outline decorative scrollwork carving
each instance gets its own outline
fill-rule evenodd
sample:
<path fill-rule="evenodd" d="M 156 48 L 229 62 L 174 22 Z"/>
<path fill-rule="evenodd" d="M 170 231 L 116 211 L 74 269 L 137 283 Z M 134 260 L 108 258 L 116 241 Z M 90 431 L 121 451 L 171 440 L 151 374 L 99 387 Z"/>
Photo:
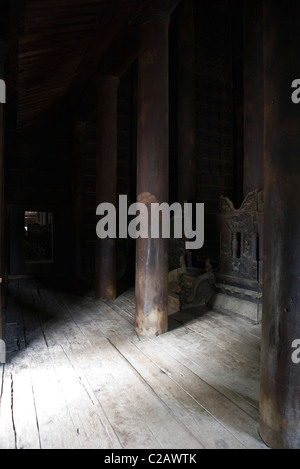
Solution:
<path fill-rule="evenodd" d="M 262 224 L 261 222 L 263 214 L 263 193 L 258 191 L 253 191 L 247 195 L 239 210 L 235 209 L 233 203 L 227 198 L 222 197 L 220 202 L 221 210 L 219 217 L 220 237 L 220 256 L 219 271 L 222 274 L 245 278 L 252 280 L 257 280 L 260 275 L 262 262 L 259 257 L 259 245 L 263 239 Z"/>

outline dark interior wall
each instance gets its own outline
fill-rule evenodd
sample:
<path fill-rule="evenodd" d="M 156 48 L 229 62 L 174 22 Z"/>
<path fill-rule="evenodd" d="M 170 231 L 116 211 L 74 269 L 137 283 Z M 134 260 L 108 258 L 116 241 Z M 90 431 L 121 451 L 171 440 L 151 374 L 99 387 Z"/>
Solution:
<path fill-rule="evenodd" d="M 196 86 L 196 152 L 197 174 L 197 202 L 205 203 L 205 243 L 194 259 L 200 264 L 208 257 L 217 263 L 219 253 L 219 236 L 217 226 L 220 196 L 224 195 L 234 199 L 236 183 L 234 165 L 234 109 L 232 52 L 233 48 L 231 14 L 228 1 L 222 0 L 194 1 Z M 72 270 L 72 226 L 74 229 L 74 211 L 72 195 L 72 164 L 73 124 L 70 120 L 62 123 L 50 124 L 18 139 L 14 149 L 6 155 L 6 199 L 8 206 L 8 218 L 12 235 L 8 233 L 8 242 L 11 261 L 10 273 L 22 273 L 24 269 L 24 255 L 21 251 L 22 240 L 16 236 L 14 227 L 21 224 L 20 218 L 24 210 L 52 211 L 54 215 L 54 269 L 62 274 Z M 136 137 L 137 65 L 135 61 L 121 79 L 118 96 L 118 194 L 128 194 L 130 204 L 136 200 Z M 94 278 L 96 223 L 96 159 L 97 115 L 95 111 L 85 123 L 85 135 L 81 150 L 83 159 L 82 172 L 82 187 L 83 221 L 81 245 L 82 252 L 80 270 L 83 277 Z M 178 31 L 180 16 L 175 9 L 170 22 L 170 143 L 170 202 L 178 201 L 178 94 L 179 90 L 178 75 Z M 133 240 L 119 240 L 117 247 L 118 273 L 119 278 L 129 269 L 133 274 L 135 261 L 135 246 Z"/>
<path fill-rule="evenodd" d="M 214 261 L 218 261 L 219 251 L 219 236 L 217 228 L 217 215 L 219 211 L 219 200 L 222 195 L 233 199 L 235 192 L 234 167 L 234 141 L 233 130 L 234 108 L 232 54 L 232 35 L 230 10 L 227 2 L 220 0 L 204 0 L 200 2 L 196 0 L 194 4 L 196 53 L 196 149 L 197 171 L 197 201 L 205 204 L 205 245 L 198 253 L 198 261 L 203 261 L 208 257 Z"/>
<path fill-rule="evenodd" d="M 59 125 L 49 125 L 45 128 L 39 129 L 23 136 L 17 137 L 15 149 L 10 152 L 6 161 L 6 200 L 8 205 L 13 205 L 34 206 L 38 205 L 43 206 L 70 206 L 70 178 L 67 177 L 70 169 L 70 153 L 69 130 L 64 122 L 63 127 Z"/>
<path fill-rule="evenodd" d="M 24 255 L 24 214 L 25 210 L 53 212 L 54 248 L 54 270 L 63 273 L 68 272 L 70 268 L 70 240 L 71 214 L 70 209 L 71 205 L 70 176 L 70 143 L 68 127 L 48 124 L 46 128 L 40 128 L 16 138 L 14 147 L 6 155 L 5 184 L 7 213 L 8 273 L 13 274 L 21 274 L 25 272 Z"/>
<path fill-rule="evenodd" d="M 236 26 L 242 24 L 242 9 L 231 2 L 224 0 L 194 0 L 194 8 L 196 91 L 196 144 L 195 153 L 197 173 L 197 202 L 205 204 L 205 246 L 193 256 L 193 262 L 202 265 L 208 257 L 217 265 L 219 254 L 219 237 L 217 219 L 219 208 L 220 196 L 226 196 L 239 203 L 237 195 L 241 189 L 243 176 L 238 163 L 243 159 L 241 143 L 243 136 L 240 130 L 243 130 L 242 105 L 238 91 L 242 84 L 241 68 L 242 30 L 237 30 Z M 170 52 L 169 57 L 170 90 L 169 147 L 170 204 L 178 200 L 178 137 L 178 96 L 181 86 L 178 78 L 179 56 L 179 44 L 178 40 L 181 17 L 181 10 L 178 6 L 171 18 L 169 33 Z"/>

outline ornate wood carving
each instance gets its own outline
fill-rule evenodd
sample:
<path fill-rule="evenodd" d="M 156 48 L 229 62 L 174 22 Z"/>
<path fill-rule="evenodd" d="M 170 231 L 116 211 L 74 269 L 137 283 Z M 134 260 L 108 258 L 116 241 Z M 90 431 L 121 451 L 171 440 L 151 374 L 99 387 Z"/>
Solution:
<path fill-rule="evenodd" d="M 181 278 L 181 292 L 180 296 L 181 308 L 185 308 L 194 305 L 206 305 L 210 299 L 214 291 L 215 277 L 212 271 L 208 271 L 198 276 L 193 280 L 191 284 L 187 281 L 187 275 L 183 274 Z"/>
<path fill-rule="evenodd" d="M 219 271 L 221 274 L 245 278 L 251 280 L 260 281 L 262 273 L 262 249 L 263 233 L 262 229 L 263 221 L 263 192 L 254 191 L 248 194 L 239 209 L 235 209 L 233 203 L 227 198 L 221 196 L 220 205 L 219 225 L 220 229 L 220 260 Z"/>

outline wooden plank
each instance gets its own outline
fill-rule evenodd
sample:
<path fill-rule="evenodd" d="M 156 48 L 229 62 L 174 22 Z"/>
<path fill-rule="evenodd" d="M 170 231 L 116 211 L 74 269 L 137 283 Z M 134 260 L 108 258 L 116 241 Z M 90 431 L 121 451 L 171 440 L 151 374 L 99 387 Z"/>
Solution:
<path fill-rule="evenodd" d="M 136 370 L 166 404 L 180 421 L 208 448 L 227 447 L 241 448 L 243 446 L 224 429 L 202 406 L 195 402 L 191 395 L 189 396 L 173 382 L 170 381 L 169 375 L 162 370 L 155 367 L 152 360 L 148 360 L 141 356 L 136 348 L 136 344 L 131 346 L 128 340 L 120 339 L 121 332 L 117 333 L 115 327 L 113 332 L 106 330 L 105 332 L 115 346 L 126 358 Z M 104 322 L 102 317 L 99 326 L 103 331 Z M 137 338 L 133 335 L 132 341 L 136 340 L 138 344 L 145 342 L 143 341 L 139 342 Z M 124 327 L 122 324 L 121 328 L 124 332 Z"/>
<path fill-rule="evenodd" d="M 232 329 L 230 335 L 228 334 L 228 330 L 218 326 L 215 322 L 206 318 L 206 309 L 197 308 L 193 312 L 189 310 L 177 313 L 172 315 L 172 319 L 178 320 L 180 324 L 184 324 L 188 328 L 214 342 L 217 347 L 225 349 L 236 359 L 240 359 L 243 361 L 250 361 L 251 367 L 254 363 L 258 368 L 260 361 L 260 351 L 256 344 L 258 344 L 257 340 L 252 339 L 246 340 L 244 336 L 240 333 L 235 333 Z"/>
<path fill-rule="evenodd" d="M 14 358 L 13 363 L 8 365 L 11 375 L 11 395 L 12 399 L 11 406 L 11 411 L 13 416 L 15 436 L 16 446 L 17 449 L 40 449 L 39 429 L 35 409 L 35 402 L 31 379 L 30 368 L 24 361 L 26 360 L 26 355 L 21 354 L 18 358 Z"/>
<path fill-rule="evenodd" d="M 50 348 L 50 353 L 52 357 L 58 380 L 62 389 L 68 409 L 78 433 L 81 446 L 86 449 L 107 449 L 117 447 L 121 447 L 115 435 L 107 424 L 106 419 L 103 420 L 99 411 L 99 405 L 93 394 L 90 393 L 82 382 L 81 375 L 70 360 L 70 356 L 75 352 L 66 347 L 55 346 Z M 88 359 L 87 350 L 84 353 L 84 360 Z"/>
<path fill-rule="evenodd" d="M 47 349 L 47 344 L 41 328 L 40 312 L 34 305 L 33 296 L 32 298 L 30 283 L 28 282 L 24 283 L 20 281 L 19 284 L 19 295 L 17 299 L 18 303 L 18 307 L 20 307 L 22 312 L 22 330 L 23 328 L 25 347 L 31 346 L 31 350 L 43 351 Z M 44 307 L 41 311 L 45 311 L 45 304 Z M 11 306 L 14 308 L 14 305 Z"/>
<path fill-rule="evenodd" d="M 44 0 L 41 4 L 41 0 L 29 0 L 27 3 L 27 9 L 31 8 L 31 9 L 35 10 L 35 9 L 56 8 L 71 8 L 74 6 L 82 6 L 83 4 L 83 0 L 64 0 L 60 1 L 48 0 Z M 97 5 L 101 5 L 101 9 L 103 4 L 107 3 L 107 0 L 84 0 L 84 5 L 89 6 Z"/>
<path fill-rule="evenodd" d="M 157 447 L 170 448 L 201 448 L 202 444 L 176 417 L 173 412 L 153 390 L 128 363 L 127 359 L 105 338 L 98 338 L 102 334 L 101 329 L 95 328 L 94 324 L 87 322 L 84 329 L 90 340 L 93 344 L 102 343 L 99 349 L 102 359 L 107 361 L 109 373 L 112 377 L 99 385 L 99 379 L 91 383 L 94 389 L 97 385 L 96 393 L 98 398 L 105 409 L 124 448 L 153 448 Z M 103 339 L 107 344 L 103 347 Z M 89 379 L 92 379 L 88 371 Z"/>
<path fill-rule="evenodd" d="M 52 33 L 46 34 L 43 32 L 37 32 L 34 34 L 29 34 L 24 37 L 20 38 L 19 48 L 20 51 L 24 51 L 38 44 L 43 43 L 54 45 L 59 43 L 68 44 L 74 42 L 68 31 L 53 31 Z M 87 40 L 90 36 L 90 28 L 86 28 L 83 26 L 81 32 L 76 32 L 76 40 Z"/>
<path fill-rule="evenodd" d="M 126 310 L 122 308 L 114 302 L 113 301 L 110 305 L 110 307 L 126 320 L 133 326 L 134 326 L 135 322 L 134 315 L 130 313 Z"/>
<path fill-rule="evenodd" d="M 182 365 L 167 354 L 162 354 L 160 348 L 154 346 L 153 341 L 151 344 L 142 342 L 137 346 L 141 350 L 154 361 L 156 365 L 165 370 L 170 370 L 172 380 L 173 380 L 198 402 L 211 414 L 243 444 L 249 449 L 260 448 L 265 447 L 258 435 L 258 421 L 256 421 L 218 391 L 197 376 L 186 367 Z"/>
<path fill-rule="evenodd" d="M 7 309 L 5 329 L 5 340 L 6 344 L 7 362 L 13 354 L 17 351 L 25 347 L 25 337 L 23 325 L 22 314 L 22 310 L 19 301 L 19 285 L 17 280 L 16 282 L 12 284 L 9 281 L 8 288 L 7 305 Z"/>
<path fill-rule="evenodd" d="M 217 377 L 223 377 L 216 388 L 221 390 L 242 408 L 246 410 L 251 416 L 257 416 L 259 389 L 259 369 L 257 368 L 256 372 L 249 373 L 249 368 L 241 366 L 238 360 L 232 360 L 231 356 L 227 354 L 227 347 L 220 347 L 216 350 L 215 344 L 205 338 L 197 339 L 193 331 L 189 334 L 187 329 L 181 328 L 160 337 L 161 340 L 166 340 L 170 337 L 169 341 L 172 345 L 173 353 L 181 354 L 197 369 L 202 371 L 201 375 L 211 379 L 207 382 L 217 382 L 218 378 L 212 379 L 212 373 Z M 244 349 L 241 345 L 241 355 Z M 212 372 L 207 374 L 207 369 Z M 234 394 L 231 389 L 235 389 Z"/>
<path fill-rule="evenodd" d="M 101 11 L 87 11 L 82 8 L 76 12 L 72 10 L 66 11 L 62 11 L 54 10 L 38 12 L 32 11 L 29 18 L 27 18 L 26 25 L 26 30 L 36 27 L 41 30 L 41 21 L 47 27 L 52 27 L 55 31 L 55 26 L 56 24 L 60 25 L 65 24 L 67 28 L 70 25 L 78 25 L 82 24 L 86 25 L 97 24 L 99 20 L 99 18 L 97 22 L 97 17 L 95 17 L 95 13 L 101 15 Z"/>
<path fill-rule="evenodd" d="M 80 32 L 84 29 L 85 29 L 85 25 L 83 24 L 69 24 L 67 28 L 65 26 L 64 28 L 64 23 L 62 23 L 56 27 L 58 28 L 51 27 L 51 25 L 46 25 L 44 32 L 46 34 L 51 34 L 51 31 L 56 31 L 56 33 L 66 32 L 66 29 L 69 33 L 70 34 Z M 25 28 L 25 33 L 30 35 L 37 34 L 41 29 L 35 26 L 31 27 Z M 96 24 L 93 25 L 89 24 L 90 29 L 94 32 L 96 28 Z"/>
<path fill-rule="evenodd" d="M 36 412 L 39 429 L 41 448 L 46 449 L 80 449 L 81 445 L 78 433 L 77 428 L 72 419 L 59 383 L 49 354 L 31 354 L 27 353 L 26 360 L 30 362 L 31 376 L 35 398 Z"/>
<path fill-rule="evenodd" d="M 257 324 L 248 323 L 247 319 L 239 323 L 234 321 L 228 321 L 224 320 L 222 313 L 217 313 L 211 310 L 207 310 L 207 318 L 209 318 L 209 322 L 215 327 L 222 330 L 226 329 L 235 337 L 242 342 L 246 341 L 247 344 L 251 346 L 256 348 L 256 350 L 260 351 L 261 339 L 261 325 Z"/>
<path fill-rule="evenodd" d="M 103 362 L 103 358 L 101 354 L 95 357 L 93 347 L 85 336 L 80 331 L 64 306 L 53 297 L 53 299 L 47 290 L 47 298 L 50 302 L 54 320 L 43 323 L 44 328 L 53 362 L 72 415 L 79 421 L 79 434 L 90 435 L 90 441 L 85 443 L 85 446 L 96 448 L 100 447 L 115 448 L 121 448 L 120 443 L 111 426 L 102 407 L 100 406 L 93 390 L 90 385 L 89 381 L 85 376 L 84 371 L 86 368 L 89 379 L 94 375 L 98 378 L 102 376 L 101 369 Z M 75 404 L 72 400 L 69 402 L 70 396 L 77 396 Z M 83 416 L 84 414 L 88 415 L 88 423 Z M 81 366 L 77 364 L 81 362 Z"/>
<path fill-rule="evenodd" d="M 176 342 L 174 343 L 172 336 L 164 338 L 153 339 L 162 350 L 162 353 L 167 354 L 171 356 L 218 391 L 243 410 L 257 421 L 259 420 L 258 397 L 256 401 L 245 395 L 245 388 L 247 388 L 247 382 L 242 387 L 239 381 L 233 373 L 224 373 L 224 369 L 220 366 L 218 368 L 215 364 L 204 358 L 200 354 L 198 362 L 196 362 L 192 353 L 187 354 L 183 352 L 182 348 L 176 347 Z M 257 386 L 256 392 L 257 398 L 258 396 L 259 386 Z"/>
<path fill-rule="evenodd" d="M 22 320 L 28 333 L 27 348 L 14 358 L 15 364 L 3 386 L 3 396 L 10 405 L 5 411 L 12 430 L 5 440 L 10 447 L 79 448 L 246 448 L 265 448 L 257 433 L 258 411 L 257 406 L 259 377 L 256 372 L 249 373 L 248 363 L 237 359 L 243 352 L 243 339 L 247 340 L 247 346 L 251 351 L 252 337 L 256 345 L 259 339 L 243 330 L 240 335 L 232 322 L 227 324 L 209 315 L 192 320 L 193 328 L 199 322 L 202 332 L 190 329 L 190 323 L 183 324 L 170 320 L 174 329 L 156 339 L 138 338 L 133 328 L 134 289 L 122 295 L 115 301 L 108 304 L 94 300 L 92 288 L 77 294 L 65 293 L 63 284 L 59 291 L 46 283 L 19 280 L 20 289 L 16 288 L 14 300 L 22 304 L 24 311 Z M 26 433 L 22 411 L 22 380 L 24 380 L 24 394 L 28 407 L 27 419 L 32 430 L 30 438 Z M 226 336 L 226 329 L 236 347 L 235 356 L 227 350 L 231 342 Z M 0 448 L 4 430 L 0 417 Z M 11 383 L 13 383 L 13 415 L 11 411 Z M 218 340 L 211 338 L 216 328 Z M 222 341 L 223 346 L 216 347 L 216 341 Z M 33 326 L 28 325 L 33 317 Z M 0 412 L 4 408 L 0 401 Z"/>
<path fill-rule="evenodd" d="M 120 352 L 121 354 L 125 354 L 126 358 L 136 370 L 151 386 L 164 402 L 167 402 L 170 407 L 177 417 L 183 419 L 186 425 L 192 425 L 196 418 L 195 428 L 199 431 L 205 432 L 205 427 L 202 420 L 206 421 L 207 428 L 210 428 L 210 434 L 217 436 L 214 441 L 211 436 L 207 435 L 206 443 L 207 447 L 220 447 L 220 445 L 232 447 L 243 447 L 243 445 L 235 438 L 207 412 L 190 396 L 177 386 L 173 390 L 168 375 L 167 378 L 168 384 L 163 385 L 161 370 L 155 370 L 152 360 L 143 360 L 140 355 L 135 349 L 128 344 L 127 335 L 123 324 L 119 325 L 119 334 L 117 331 L 118 327 L 114 327 L 113 333 L 111 330 L 111 322 L 104 316 L 102 316 L 103 306 L 95 317 L 90 307 L 87 314 L 91 315 L 93 323 L 97 323 L 99 327 Z M 187 409 L 194 409 L 193 415 L 199 415 L 203 410 L 205 417 L 202 416 L 201 424 L 195 416 L 194 420 L 190 421 L 191 416 Z M 131 340 L 138 340 L 133 332 L 129 333 L 131 336 Z M 184 402 L 186 409 L 187 415 L 182 409 Z M 159 378 L 155 382 L 153 377 L 158 374 Z M 133 355 L 136 360 L 133 365 L 132 358 Z M 130 347 L 130 352 L 124 349 Z M 202 442 L 202 432 L 199 437 Z M 106 305 L 107 313 L 110 308 Z M 177 405 L 180 401 L 180 406 Z M 116 314 L 109 314 L 113 316 Z M 141 341 L 140 343 L 145 344 Z"/>
<path fill-rule="evenodd" d="M 115 351 L 106 339 L 98 334 L 94 341 L 92 347 L 84 333 L 85 342 L 90 344 L 88 348 L 81 344 L 83 348 L 81 351 L 79 346 L 74 347 L 74 337 L 70 341 L 70 332 L 73 336 L 74 327 L 70 326 L 71 317 L 67 309 L 62 307 L 60 303 L 60 318 L 62 321 L 59 333 L 56 326 L 53 332 L 52 344 L 59 341 L 63 346 L 69 358 L 77 369 L 83 370 L 85 378 L 93 390 L 93 394 L 97 395 L 97 399 L 101 406 L 110 417 L 110 421 L 115 433 L 115 440 L 120 441 L 122 446 L 129 448 L 133 445 L 135 447 L 144 447 L 148 445 L 154 449 L 158 443 L 149 430 L 136 412 L 131 413 L 132 405 L 129 399 L 133 385 L 130 381 L 130 372 L 120 357 L 116 357 Z M 79 318 L 76 316 L 76 321 L 80 321 L 80 326 L 85 332 L 88 325 L 82 326 L 81 319 L 84 320 L 84 316 L 81 318 L 82 312 L 81 307 L 78 311 Z M 64 330 L 67 330 L 67 339 L 64 335 Z M 65 317 L 66 323 L 63 325 L 63 317 Z M 58 307 L 56 300 L 55 308 Z M 121 447 L 119 443 L 116 447 Z"/>
<path fill-rule="evenodd" d="M 239 393 L 247 399 L 251 404 L 258 405 L 259 382 L 258 373 L 250 374 L 247 368 L 247 366 L 243 367 L 238 360 L 234 360 L 228 355 L 226 349 L 220 349 L 204 337 L 200 338 L 195 332 L 186 333 L 182 328 L 172 330 L 170 337 L 170 341 L 172 341 L 172 345 L 189 357 L 192 356 L 194 362 L 198 365 L 206 368 L 223 377 L 225 383 L 229 383 L 237 389 Z"/>
<path fill-rule="evenodd" d="M 252 324 L 252 323 L 245 320 L 232 314 L 222 313 L 217 312 L 210 309 L 208 313 L 212 318 L 216 318 L 220 322 L 228 327 L 229 325 L 233 327 L 238 330 L 244 330 L 247 334 L 252 335 L 261 340 L 261 325 Z"/>
<path fill-rule="evenodd" d="M 48 45 L 48 49 L 43 49 L 31 51 L 27 51 L 19 54 L 20 60 L 20 66 L 26 71 L 28 65 L 32 64 L 43 63 L 49 63 L 49 74 L 51 69 L 52 61 L 59 60 L 61 56 L 72 56 L 76 57 L 80 62 L 80 54 L 77 54 L 80 50 L 78 42 L 75 46 L 71 44 L 67 46 L 57 47 L 56 48 Z M 83 50 L 86 41 L 85 41 L 80 45 Z M 39 73 L 43 76 L 44 71 Z M 57 77 L 57 70 L 56 75 Z M 24 74 L 24 72 L 21 73 Z"/>
<path fill-rule="evenodd" d="M 101 345 L 99 351 L 101 355 L 101 363 L 107 358 L 108 368 L 114 375 L 114 379 L 100 385 L 101 393 L 98 397 L 108 412 L 122 443 L 126 447 L 130 447 L 130 444 L 136 447 L 154 447 L 163 442 L 170 447 L 175 443 L 181 445 L 182 437 L 187 433 L 185 443 L 188 445 L 197 445 L 199 448 L 199 441 L 183 428 L 174 420 L 164 405 L 151 390 L 134 372 L 122 355 L 118 354 L 107 339 L 101 336 L 101 331 L 90 321 L 84 321 L 84 327 L 85 333 L 96 348 L 100 341 Z M 131 434 L 133 430 L 128 428 L 126 434 L 126 428 L 118 415 L 119 412 L 123 413 L 125 421 L 131 421 L 133 429 L 137 425 L 140 430 L 135 430 L 136 435 Z M 152 415 L 150 430 L 152 435 L 157 435 L 152 446 L 150 437 L 146 431 L 150 424 L 147 419 L 148 415 Z M 78 315 L 81 311 L 81 307 L 75 306 L 71 304 L 67 307 L 71 309 L 73 315 L 78 319 Z M 137 396 L 142 405 L 136 408 L 136 401 Z M 99 380 L 97 377 L 96 383 L 92 383 L 93 387 L 99 386 Z M 139 434 L 143 441 L 137 441 L 137 434 Z M 181 436 L 177 441 L 178 431 Z M 132 415 L 127 415 L 132 413 L 133 407 L 135 410 Z M 99 362 L 97 358 L 97 365 L 99 369 Z M 138 416 L 138 421 L 134 423 L 134 421 Z M 102 343 L 104 339 L 106 346 Z M 85 315 L 88 313 L 86 308 Z M 82 328 L 83 326 L 82 322 L 80 322 Z M 129 438 L 128 433 L 132 435 Z M 156 412 L 152 413 L 155 408 Z"/>

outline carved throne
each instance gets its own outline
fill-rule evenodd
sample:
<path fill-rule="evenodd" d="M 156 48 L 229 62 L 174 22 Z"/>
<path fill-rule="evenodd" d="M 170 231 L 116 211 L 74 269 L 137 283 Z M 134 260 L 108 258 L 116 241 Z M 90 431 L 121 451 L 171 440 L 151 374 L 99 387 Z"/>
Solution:
<path fill-rule="evenodd" d="M 219 224 L 220 238 L 220 248 L 219 271 L 216 277 L 215 294 L 210 303 L 212 307 L 245 316 L 255 322 L 260 322 L 261 318 L 262 289 L 263 249 L 263 192 L 255 191 L 248 194 L 240 208 L 236 210 L 229 198 L 221 197 L 220 204 Z"/>
<path fill-rule="evenodd" d="M 207 259 L 204 268 L 193 267 L 191 253 L 185 249 L 185 239 L 175 239 L 173 232 L 169 241 L 169 274 L 168 278 L 169 292 L 169 307 L 174 307 L 177 311 L 184 309 L 197 306 L 202 306 L 206 305 L 212 296 L 214 291 L 215 277 L 209 259 Z M 171 226 L 174 226 L 172 221 Z"/>

